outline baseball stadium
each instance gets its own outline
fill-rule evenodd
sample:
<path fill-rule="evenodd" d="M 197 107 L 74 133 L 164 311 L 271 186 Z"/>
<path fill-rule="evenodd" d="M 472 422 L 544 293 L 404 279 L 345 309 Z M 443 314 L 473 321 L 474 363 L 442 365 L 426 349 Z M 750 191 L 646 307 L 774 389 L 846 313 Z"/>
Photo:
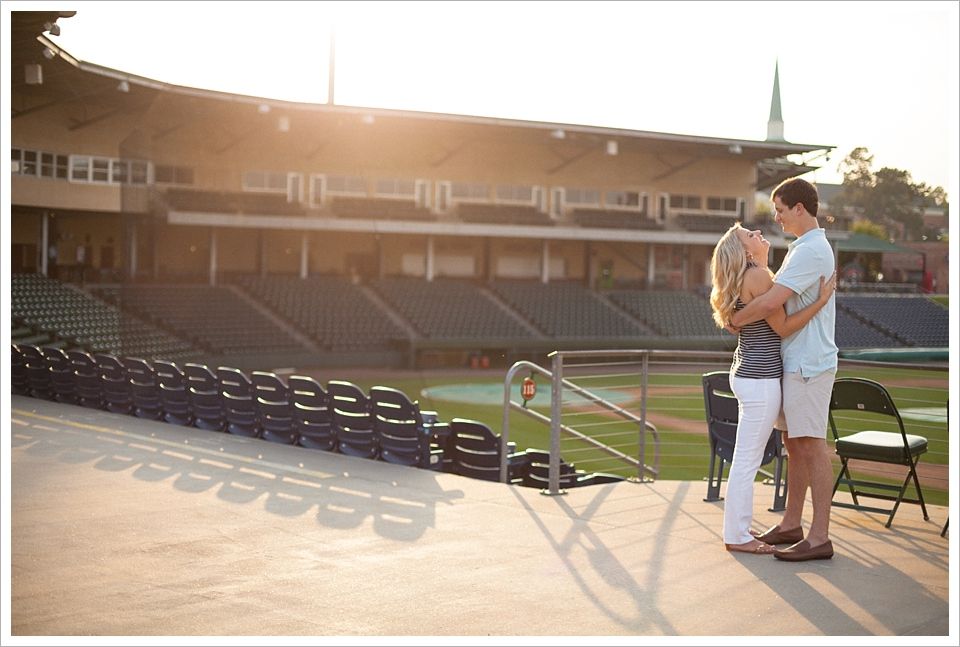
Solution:
<path fill-rule="evenodd" d="M 795 564 L 723 551 L 721 533 L 726 480 L 736 439 L 737 409 L 727 377 L 737 338 L 714 324 L 709 303 L 712 249 L 734 222 L 759 231 L 771 242 L 770 268 L 779 267 L 792 240 L 757 203 L 782 181 L 815 171 L 835 147 L 784 141 L 777 71 L 765 139 L 756 141 L 546 122 L 338 105 L 293 102 L 182 86 L 77 59 L 51 40 L 76 12 L 14 11 L 10 15 L 10 286 L 9 436 L 9 636 L 475 636 L 897 635 L 947 637 L 950 631 L 947 245 L 897 243 L 861 236 L 823 186 L 820 220 L 840 268 L 862 261 L 898 281 L 839 281 L 835 298 L 839 367 L 826 434 L 836 479 L 831 510 L 832 560 Z M 756 529 L 775 525 L 785 507 L 790 460 L 778 431 L 773 429 L 754 488 Z M 937 272 L 937 295 L 921 285 L 929 271 Z"/>

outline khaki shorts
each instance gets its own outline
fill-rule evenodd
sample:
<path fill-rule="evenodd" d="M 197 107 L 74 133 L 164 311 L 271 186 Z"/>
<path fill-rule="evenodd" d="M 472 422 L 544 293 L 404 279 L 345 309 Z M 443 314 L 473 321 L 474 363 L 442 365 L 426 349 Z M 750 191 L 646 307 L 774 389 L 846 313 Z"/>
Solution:
<path fill-rule="evenodd" d="M 805 378 L 799 373 L 784 373 L 782 380 L 782 393 L 783 411 L 787 425 L 787 438 L 803 437 L 826 438 L 829 407 L 836 372 L 827 371 L 813 377 Z"/>

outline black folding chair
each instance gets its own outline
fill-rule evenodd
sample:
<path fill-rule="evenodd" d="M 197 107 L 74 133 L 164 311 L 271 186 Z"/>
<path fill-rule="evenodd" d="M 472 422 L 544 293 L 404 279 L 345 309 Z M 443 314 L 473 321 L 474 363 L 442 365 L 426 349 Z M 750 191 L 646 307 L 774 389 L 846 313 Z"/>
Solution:
<path fill-rule="evenodd" d="M 710 445 L 710 457 L 707 495 L 703 500 L 710 502 L 723 500 L 720 491 L 725 464 L 732 463 L 736 440 L 736 435 L 739 416 L 738 402 L 731 389 L 729 381 L 729 371 L 717 371 L 704 374 L 702 378 L 705 411 Z M 787 485 L 786 480 L 786 453 L 783 446 L 781 430 L 774 428 L 764 450 L 761 466 L 775 461 L 773 474 L 761 469 L 760 473 L 772 481 L 774 488 L 773 504 L 769 511 L 781 511 L 785 509 Z"/>
<path fill-rule="evenodd" d="M 864 378 L 840 378 L 835 381 L 830 404 L 829 421 L 835 442 L 835 450 L 841 461 L 841 468 L 834 485 L 833 494 L 842 485 L 846 485 L 851 493 L 853 503 L 833 501 L 833 506 L 889 514 L 885 526 L 889 528 L 901 502 L 920 504 L 925 520 L 929 519 L 916 471 L 919 456 L 927 451 L 928 441 L 925 437 L 906 433 L 903 421 L 888 391 L 879 383 Z M 851 459 L 903 466 L 909 468 L 901 485 L 874 480 L 853 478 L 848 465 Z M 894 501 L 892 509 L 860 504 L 859 497 Z M 884 424 L 897 427 L 897 432 L 870 430 L 870 426 Z M 911 479 L 915 486 L 917 498 L 913 499 L 904 497 Z M 857 411 L 855 418 L 834 415 L 840 411 Z M 859 429 L 847 435 L 841 435 L 843 430 L 838 428 L 838 417 L 846 430 Z"/>

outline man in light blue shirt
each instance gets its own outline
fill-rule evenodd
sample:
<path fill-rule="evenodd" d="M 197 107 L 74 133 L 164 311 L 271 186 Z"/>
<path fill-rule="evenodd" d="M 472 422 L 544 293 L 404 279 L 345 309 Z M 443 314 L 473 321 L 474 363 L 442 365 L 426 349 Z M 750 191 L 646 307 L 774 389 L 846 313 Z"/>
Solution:
<path fill-rule="evenodd" d="M 832 497 L 833 469 L 825 439 L 830 399 L 837 367 L 837 347 L 835 341 L 835 300 L 831 299 L 805 327 L 783 340 L 781 353 L 783 361 L 782 400 L 787 429 L 785 442 L 790 460 L 786 511 L 780 523 L 757 537 L 769 544 L 791 544 L 788 548 L 775 550 L 774 557 L 786 561 L 800 561 L 832 558 L 833 550 L 829 537 L 829 520 Z M 831 276 L 835 270 L 834 254 L 816 218 L 819 203 L 816 187 L 802 179 L 794 178 L 783 182 L 772 193 L 776 217 L 785 232 L 796 236 L 769 291 L 751 300 L 747 306 L 733 316 L 731 324 L 737 328 L 765 318 L 784 306 L 789 315 L 817 300 L 821 276 Z M 813 516 L 809 532 L 804 539 L 801 523 L 807 488 L 812 492 Z"/>

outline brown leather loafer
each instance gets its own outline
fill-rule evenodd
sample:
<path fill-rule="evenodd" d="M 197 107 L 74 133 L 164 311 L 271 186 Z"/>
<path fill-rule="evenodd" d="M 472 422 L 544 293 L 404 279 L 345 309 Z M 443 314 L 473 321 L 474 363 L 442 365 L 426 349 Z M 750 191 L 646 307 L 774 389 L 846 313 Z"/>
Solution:
<path fill-rule="evenodd" d="M 756 539 L 768 544 L 774 545 L 783 544 L 794 544 L 803 540 L 804 538 L 802 526 L 788 531 L 783 531 L 778 524 L 775 526 L 759 534 L 755 535 Z"/>
<path fill-rule="evenodd" d="M 774 557 L 781 560 L 794 562 L 818 559 L 831 559 L 834 553 L 831 540 L 812 548 L 807 540 L 803 540 L 785 549 L 776 549 L 774 552 Z"/>

